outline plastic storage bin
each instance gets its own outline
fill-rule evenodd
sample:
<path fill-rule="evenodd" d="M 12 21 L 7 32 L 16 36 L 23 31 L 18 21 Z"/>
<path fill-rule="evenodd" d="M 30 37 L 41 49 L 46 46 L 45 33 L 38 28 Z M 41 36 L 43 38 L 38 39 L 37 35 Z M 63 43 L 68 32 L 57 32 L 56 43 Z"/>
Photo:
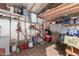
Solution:
<path fill-rule="evenodd" d="M 28 42 L 28 47 L 31 48 L 33 47 L 33 42 Z"/>
<path fill-rule="evenodd" d="M 74 22 L 77 24 L 79 24 L 79 19 L 78 19 Z"/>
<path fill-rule="evenodd" d="M 75 24 L 75 21 L 74 20 L 70 20 L 70 24 Z"/>
<path fill-rule="evenodd" d="M 64 24 L 69 24 L 69 17 L 68 16 L 64 16 Z"/>

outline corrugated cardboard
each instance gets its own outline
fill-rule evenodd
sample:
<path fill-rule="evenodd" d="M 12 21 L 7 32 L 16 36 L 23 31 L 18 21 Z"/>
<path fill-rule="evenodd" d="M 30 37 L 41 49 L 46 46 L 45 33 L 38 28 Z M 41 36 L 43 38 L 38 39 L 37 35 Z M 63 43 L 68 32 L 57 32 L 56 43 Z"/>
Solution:
<path fill-rule="evenodd" d="M 55 45 L 52 45 L 46 48 L 46 55 L 49 56 L 59 56 L 59 54 L 57 50 L 55 49 Z"/>

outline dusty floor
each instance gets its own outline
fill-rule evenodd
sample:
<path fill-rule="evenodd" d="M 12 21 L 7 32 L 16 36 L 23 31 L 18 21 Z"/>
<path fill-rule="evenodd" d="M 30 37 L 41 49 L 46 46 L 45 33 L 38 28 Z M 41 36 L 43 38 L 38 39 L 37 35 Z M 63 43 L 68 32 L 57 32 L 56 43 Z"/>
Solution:
<path fill-rule="evenodd" d="M 48 42 L 45 43 L 33 45 L 35 46 L 32 48 L 26 49 L 28 50 L 23 50 L 18 53 L 13 53 L 9 56 L 46 56 L 47 55 L 46 52 L 46 48 L 50 46 L 51 45 L 53 45 L 53 43 L 46 43 Z M 65 53 L 63 48 L 58 44 L 54 45 L 57 47 L 54 48 L 53 46 L 53 53 L 54 51 L 53 56 L 55 56 L 56 54 L 59 55 L 64 55 L 64 53 Z M 56 53 L 54 52 L 57 51 L 59 53 Z"/>

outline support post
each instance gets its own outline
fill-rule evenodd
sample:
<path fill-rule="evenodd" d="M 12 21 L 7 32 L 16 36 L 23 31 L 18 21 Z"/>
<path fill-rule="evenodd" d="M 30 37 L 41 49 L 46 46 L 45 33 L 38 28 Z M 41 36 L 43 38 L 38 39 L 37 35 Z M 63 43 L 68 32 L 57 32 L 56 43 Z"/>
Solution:
<path fill-rule="evenodd" d="M 20 38 L 19 37 L 20 33 L 21 32 L 17 31 L 18 32 L 17 39 L 17 44 L 19 44 L 19 40 Z M 20 24 L 20 20 L 18 16 L 18 23 L 17 27 L 19 30 Z"/>
<path fill-rule="evenodd" d="M 10 45 L 9 49 L 10 47 L 10 53 L 11 51 L 11 14 L 9 18 L 10 24 L 10 28 L 9 26 L 10 33 L 9 31 L 10 35 L 10 42 L 9 47 Z"/>

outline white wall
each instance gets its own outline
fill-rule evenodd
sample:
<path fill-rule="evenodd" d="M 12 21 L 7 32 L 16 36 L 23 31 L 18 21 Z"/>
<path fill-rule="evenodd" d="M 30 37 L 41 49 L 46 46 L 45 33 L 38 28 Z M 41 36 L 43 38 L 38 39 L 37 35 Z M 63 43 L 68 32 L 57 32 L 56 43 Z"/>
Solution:
<path fill-rule="evenodd" d="M 5 48 L 5 55 L 9 54 L 9 49 L 10 40 L 9 36 L 10 38 L 9 33 L 9 20 L 5 19 L 0 19 L 1 32 L 0 41 L 0 48 Z"/>
<path fill-rule="evenodd" d="M 9 37 L 9 20 L 5 19 L 0 19 L 0 23 L 1 29 L 1 36 L 5 36 Z"/>
<path fill-rule="evenodd" d="M 62 33 L 63 29 L 64 28 L 62 23 L 58 23 L 60 24 L 51 24 L 50 26 L 50 30 L 54 32 L 57 31 L 57 32 Z"/>
<path fill-rule="evenodd" d="M 0 48 L 6 48 L 6 54 L 10 53 L 9 52 L 9 48 L 10 38 L 10 23 L 8 19 L 0 19 L 1 32 L 0 41 Z M 18 21 L 12 20 L 11 21 L 11 39 L 16 39 L 17 41 L 17 30 L 16 32 Z M 25 30 L 24 25 L 25 25 L 24 22 L 19 22 L 21 23 L 21 27 L 24 34 L 26 34 L 24 28 Z M 30 34 L 30 30 L 29 29 L 30 23 L 26 23 L 27 27 L 26 25 L 27 29 L 27 33 Z M 24 40 L 25 38 L 21 32 L 20 35 L 20 40 Z"/>
<path fill-rule="evenodd" d="M 10 44 L 9 40 L 10 42 L 9 37 L 0 37 L 0 48 L 5 48 L 5 55 L 8 55 L 9 53 L 9 42 Z"/>
<path fill-rule="evenodd" d="M 10 37 L 10 36 L 9 32 L 10 33 L 9 29 L 10 31 L 9 27 L 10 25 L 9 20 L 5 19 L 0 19 L 1 32 L 1 36 L 5 36 Z M 14 20 L 12 20 L 11 23 L 11 39 L 17 39 L 17 30 L 16 32 L 18 22 Z M 24 22 L 21 22 L 21 27 L 23 32 L 25 33 L 24 30 Z M 21 33 L 20 36 L 21 34 L 21 39 L 24 39 L 23 35 Z"/>

